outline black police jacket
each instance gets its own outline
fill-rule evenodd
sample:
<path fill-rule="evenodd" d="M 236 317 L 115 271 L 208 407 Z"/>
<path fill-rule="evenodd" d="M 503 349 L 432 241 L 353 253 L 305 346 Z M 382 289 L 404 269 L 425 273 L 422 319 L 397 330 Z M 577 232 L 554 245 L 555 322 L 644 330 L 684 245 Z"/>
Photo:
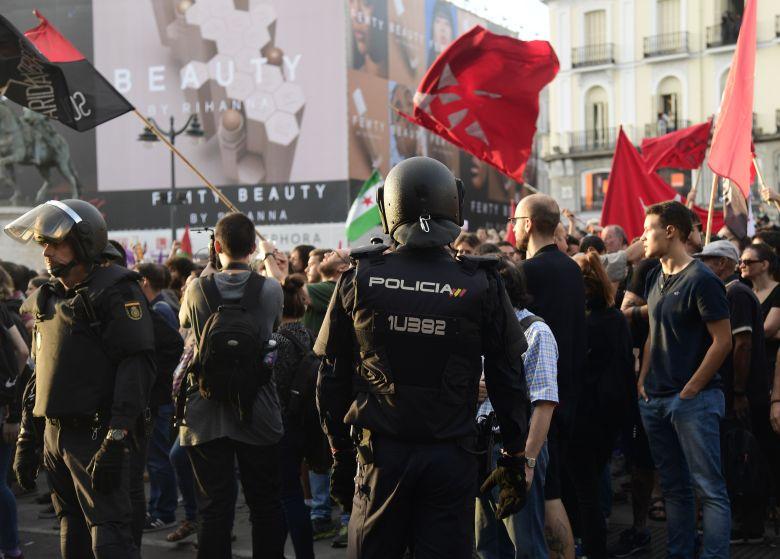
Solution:
<path fill-rule="evenodd" d="M 131 429 L 147 405 L 149 392 L 155 373 L 153 328 L 146 300 L 137 283 L 137 274 L 119 266 L 95 267 L 86 280 L 73 289 L 66 289 L 57 279 L 44 285 L 25 302 L 23 309 L 34 314 L 33 351 L 35 362 L 35 401 L 32 415 L 52 418 L 63 418 L 101 415 L 101 421 L 114 428 Z"/>
<path fill-rule="evenodd" d="M 334 449 L 349 445 L 347 425 L 363 426 L 374 433 L 403 440 L 427 442 L 463 439 L 476 435 L 475 419 L 479 381 L 483 367 L 491 400 L 496 411 L 507 451 L 523 450 L 530 408 L 521 357 L 528 345 L 491 259 L 454 259 L 442 248 L 422 249 L 403 247 L 393 254 L 383 254 L 384 246 L 354 250 L 352 256 L 357 265 L 341 276 L 314 349 L 331 364 L 322 368 L 318 382 L 318 401 L 321 417 Z"/>

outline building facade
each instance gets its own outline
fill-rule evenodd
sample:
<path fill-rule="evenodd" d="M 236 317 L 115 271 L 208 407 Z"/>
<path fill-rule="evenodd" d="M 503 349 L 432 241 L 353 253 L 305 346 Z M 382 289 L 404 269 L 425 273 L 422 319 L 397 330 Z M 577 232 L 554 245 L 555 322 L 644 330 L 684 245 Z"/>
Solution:
<path fill-rule="evenodd" d="M 743 0 L 549 0 L 551 39 L 561 62 L 561 71 L 550 87 L 549 132 L 543 139 L 542 155 L 549 168 L 550 192 L 565 207 L 571 208 L 587 217 L 599 216 L 607 186 L 612 154 L 620 125 L 637 146 L 642 140 L 707 120 L 718 111 L 741 23 Z M 756 150 L 767 184 L 776 188 L 780 182 L 780 54 L 780 2 L 758 2 L 757 27 L 757 46 L 753 127 Z M 662 174 L 684 196 L 699 179 L 696 197 L 701 204 L 708 198 L 712 176 L 705 166 L 698 178 L 699 171 L 664 170 Z"/>

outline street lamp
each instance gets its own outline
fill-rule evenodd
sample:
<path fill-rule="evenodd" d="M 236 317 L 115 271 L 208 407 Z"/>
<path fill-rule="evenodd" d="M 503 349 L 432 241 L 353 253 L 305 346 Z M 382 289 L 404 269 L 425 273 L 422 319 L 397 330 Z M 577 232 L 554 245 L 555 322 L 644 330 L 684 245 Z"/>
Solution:
<path fill-rule="evenodd" d="M 173 116 L 170 116 L 168 131 L 162 129 L 153 118 L 146 119 L 154 126 L 154 130 L 147 125 L 138 137 L 138 141 L 147 142 L 155 142 L 160 141 L 155 132 L 166 137 L 171 144 L 175 146 L 175 138 L 182 134 L 195 138 L 200 138 L 204 136 L 204 132 L 199 122 L 197 115 L 193 113 L 188 118 L 184 125 L 178 129 L 175 126 L 175 120 Z M 170 155 L 171 183 L 170 190 L 170 199 L 168 203 L 170 207 L 170 219 L 171 235 L 172 241 L 176 241 L 177 237 L 176 232 L 176 206 L 180 203 L 176 196 L 175 167 L 175 154 L 171 150 Z"/>

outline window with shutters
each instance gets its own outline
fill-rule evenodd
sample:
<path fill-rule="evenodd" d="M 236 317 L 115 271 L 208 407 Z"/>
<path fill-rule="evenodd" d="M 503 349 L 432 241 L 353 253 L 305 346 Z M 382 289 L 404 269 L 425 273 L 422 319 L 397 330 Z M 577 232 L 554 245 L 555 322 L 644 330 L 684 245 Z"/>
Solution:
<path fill-rule="evenodd" d="M 670 34 L 680 32 L 680 4 L 679 0 L 657 0 L 657 9 L 658 35 Z"/>
<path fill-rule="evenodd" d="M 585 39 L 584 44 L 588 46 L 602 45 L 607 43 L 606 10 L 596 10 L 585 13 L 584 22 Z"/>

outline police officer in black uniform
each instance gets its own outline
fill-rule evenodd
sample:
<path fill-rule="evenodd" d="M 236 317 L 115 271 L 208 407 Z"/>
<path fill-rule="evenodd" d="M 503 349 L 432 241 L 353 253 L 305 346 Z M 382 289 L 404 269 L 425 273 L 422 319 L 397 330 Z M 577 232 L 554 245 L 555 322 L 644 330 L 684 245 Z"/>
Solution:
<path fill-rule="evenodd" d="M 150 315 L 135 272 L 103 262 L 107 244 L 107 226 L 98 209 L 82 200 L 47 201 L 6 226 L 5 232 L 20 243 L 32 240 L 42 245 L 47 268 L 53 278 L 26 301 L 23 309 L 34 314 L 33 349 L 35 360 L 34 396 L 25 400 L 34 402 L 25 408 L 13 467 L 21 487 L 34 487 L 39 464 L 39 438 L 43 435 L 43 465 L 49 473 L 53 491 L 53 503 L 60 522 L 62 556 L 67 559 L 121 559 L 139 556 L 131 537 L 131 505 L 128 489 L 128 448 L 133 442 L 133 433 L 147 405 L 148 393 L 154 377 L 154 340 Z M 44 434 L 35 424 L 45 423 Z"/>
<path fill-rule="evenodd" d="M 522 366 L 522 355 L 527 345 L 492 259 L 475 257 L 453 258 L 445 247 L 457 237 L 463 222 L 463 186 L 442 163 L 422 156 L 405 160 L 391 170 L 377 196 L 384 230 L 399 246 L 395 252 L 386 253 L 388 246 L 376 245 L 351 251 L 355 266 L 340 278 L 315 346 L 315 353 L 325 358 L 318 379 L 318 406 L 335 458 L 330 490 L 334 499 L 351 512 L 348 541 L 348 558 L 400 558 L 408 547 L 417 559 L 430 557 L 471 558 L 475 501 L 477 486 L 477 459 L 474 453 L 478 385 L 483 367 L 488 390 L 500 425 L 505 455 L 482 489 L 500 485 L 498 515 L 505 517 L 522 507 L 527 490 L 523 454 L 530 406 Z"/>

